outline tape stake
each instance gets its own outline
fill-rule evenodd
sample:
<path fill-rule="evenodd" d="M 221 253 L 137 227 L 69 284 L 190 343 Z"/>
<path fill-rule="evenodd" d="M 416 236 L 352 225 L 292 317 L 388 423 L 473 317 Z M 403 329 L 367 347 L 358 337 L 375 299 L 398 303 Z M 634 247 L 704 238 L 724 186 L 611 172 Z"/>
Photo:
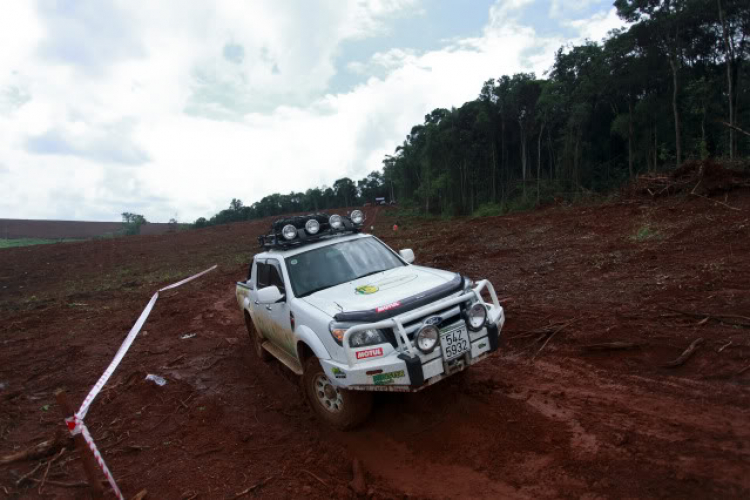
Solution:
<path fill-rule="evenodd" d="M 176 288 L 193 280 L 217 268 L 217 264 L 197 274 L 160 289 L 154 294 L 131 329 L 109 365 L 87 395 L 78 411 L 71 417 L 65 417 L 65 423 L 73 437 L 81 433 L 97 464 L 104 474 L 118 499 L 123 500 L 123 497 L 113 477 L 94 442 L 84 422 L 85 417 L 92 403 L 103 388 L 126 354 L 145 323 L 159 296 L 159 292 Z"/>
<path fill-rule="evenodd" d="M 93 455 L 99 467 L 102 471 L 110 485 L 113 491 L 119 500 L 125 500 L 115 480 L 107 466 L 87 428 L 83 422 L 80 422 L 80 429 L 86 443 Z"/>

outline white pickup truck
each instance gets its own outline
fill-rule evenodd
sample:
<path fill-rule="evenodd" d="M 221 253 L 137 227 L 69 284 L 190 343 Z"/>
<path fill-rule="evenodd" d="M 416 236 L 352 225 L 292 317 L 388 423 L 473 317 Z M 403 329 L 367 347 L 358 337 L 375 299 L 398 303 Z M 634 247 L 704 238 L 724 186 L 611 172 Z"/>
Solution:
<path fill-rule="evenodd" d="M 325 422 L 339 429 L 349 429 L 365 421 L 372 407 L 372 391 L 417 391 L 469 367 L 497 349 L 505 316 L 492 285 L 486 279 L 475 283 L 457 273 L 413 265 L 414 253 L 408 249 L 395 252 L 376 237 L 361 232 L 365 216 L 356 209 L 348 216 L 316 214 L 286 218 L 275 222 L 270 233 L 259 238 L 262 251 L 254 256 L 247 279 L 237 283 L 236 296 L 258 357 L 265 361 L 275 358 L 302 377 L 303 392 L 315 413 Z M 489 298 L 487 303 L 482 295 L 484 291 Z"/>

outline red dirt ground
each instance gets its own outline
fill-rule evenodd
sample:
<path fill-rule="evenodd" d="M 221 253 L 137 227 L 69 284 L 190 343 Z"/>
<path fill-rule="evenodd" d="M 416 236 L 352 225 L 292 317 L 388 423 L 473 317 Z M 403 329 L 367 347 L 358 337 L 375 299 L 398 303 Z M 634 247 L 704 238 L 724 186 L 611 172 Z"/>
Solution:
<path fill-rule="evenodd" d="M 395 249 L 413 247 L 419 264 L 456 270 L 475 278 L 490 278 L 502 298 L 508 317 L 501 351 L 470 370 L 462 381 L 450 380 L 413 395 L 379 394 L 371 420 L 360 430 L 343 434 L 321 427 L 303 403 L 295 378 L 276 362 L 266 365 L 254 358 L 233 293 L 268 221 L 234 224 L 183 233 L 0 250 L 0 457 L 51 438 L 63 425 L 52 392 L 63 386 L 77 405 L 102 372 L 155 289 L 218 262 L 220 269 L 182 288 L 163 294 L 139 337 L 85 419 L 127 498 L 146 487 L 150 499 L 232 498 L 253 485 L 261 485 L 241 498 L 351 498 L 351 460 L 357 458 L 365 465 L 371 498 L 749 498 L 750 486 L 750 191 L 739 189 L 721 198 L 671 197 L 658 200 L 630 199 L 601 205 L 556 206 L 521 215 L 450 221 L 398 218 L 391 211 L 371 212 L 368 225 Z M 0 498 L 88 498 L 87 489 L 70 487 L 83 479 L 77 451 L 67 450 L 49 469 L 46 484 L 39 490 L 50 457 L 0 466 Z M 705 340 L 682 366 L 666 368 L 698 337 Z M 590 345 L 615 342 L 636 344 L 633 349 L 597 351 Z M 149 372 L 167 378 L 163 388 L 143 379 Z M 30 480 L 17 481 L 41 464 Z"/>

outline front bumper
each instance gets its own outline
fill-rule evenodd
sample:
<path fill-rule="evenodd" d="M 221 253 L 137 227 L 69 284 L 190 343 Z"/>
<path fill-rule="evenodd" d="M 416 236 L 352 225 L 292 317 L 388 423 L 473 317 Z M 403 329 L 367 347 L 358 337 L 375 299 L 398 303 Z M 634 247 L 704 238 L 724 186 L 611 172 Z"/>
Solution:
<path fill-rule="evenodd" d="M 442 299 L 426 307 L 375 323 L 356 325 L 346 331 L 343 341 L 348 362 L 342 363 L 331 360 L 321 360 L 321 365 L 335 385 L 352 390 L 415 392 L 463 370 L 485 358 L 498 348 L 501 331 L 505 321 L 504 311 L 500 305 L 493 287 L 486 279 L 476 284 L 475 288 L 456 297 Z M 488 320 L 486 326 L 478 332 L 468 331 L 471 346 L 465 353 L 450 361 L 445 361 L 439 343 L 433 352 L 426 354 L 416 349 L 406 333 L 404 325 L 442 310 L 477 300 L 484 304 L 488 311 Z M 396 337 L 397 347 L 393 350 L 389 344 L 382 356 L 365 359 L 357 359 L 363 350 L 349 347 L 349 337 L 358 330 L 392 328 Z M 485 289 L 489 292 L 491 303 L 485 303 L 480 293 Z M 382 351 L 383 347 L 373 346 L 371 350 Z"/>

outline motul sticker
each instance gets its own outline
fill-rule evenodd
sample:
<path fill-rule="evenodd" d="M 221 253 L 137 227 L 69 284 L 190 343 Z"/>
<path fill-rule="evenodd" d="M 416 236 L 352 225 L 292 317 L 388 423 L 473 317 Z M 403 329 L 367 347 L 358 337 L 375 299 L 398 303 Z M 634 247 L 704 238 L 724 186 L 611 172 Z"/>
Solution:
<path fill-rule="evenodd" d="M 377 310 L 378 313 L 386 311 L 397 308 L 401 305 L 400 302 L 395 302 L 393 303 L 378 307 Z"/>
<path fill-rule="evenodd" d="M 356 352 L 356 359 L 362 359 L 374 357 L 378 357 L 383 355 L 383 351 L 382 348 L 375 348 L 371 349 L 367 349 L 360 351 Z"/>

